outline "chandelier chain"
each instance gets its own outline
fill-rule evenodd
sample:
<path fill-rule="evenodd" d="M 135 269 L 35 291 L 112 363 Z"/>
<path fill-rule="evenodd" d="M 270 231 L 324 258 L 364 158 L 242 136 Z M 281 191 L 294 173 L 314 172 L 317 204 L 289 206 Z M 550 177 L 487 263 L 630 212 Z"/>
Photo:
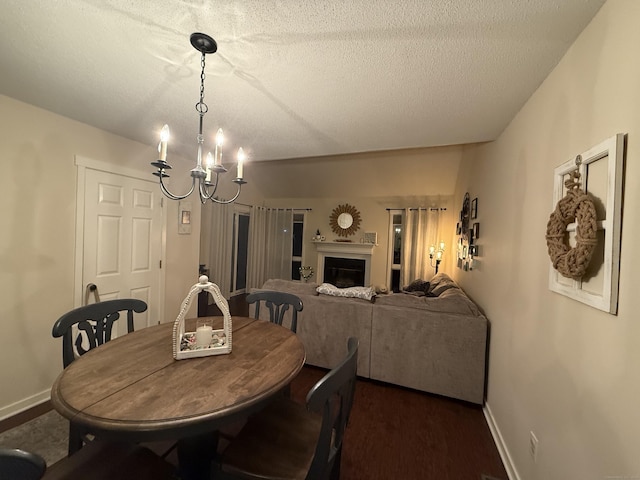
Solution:
<path fill-rule="evenodd" d="M 208 106 L 204 101 L 205 91 L 204 87 L 205 77 L 205 54 L 206 53 L 202 52 L 201 57 L 201 70 L 200 81 L 201 79 L 200 88 L 200 97 L 199 101 L 196 105 L 196 110 L 202 115 L 208 111 Z"/>

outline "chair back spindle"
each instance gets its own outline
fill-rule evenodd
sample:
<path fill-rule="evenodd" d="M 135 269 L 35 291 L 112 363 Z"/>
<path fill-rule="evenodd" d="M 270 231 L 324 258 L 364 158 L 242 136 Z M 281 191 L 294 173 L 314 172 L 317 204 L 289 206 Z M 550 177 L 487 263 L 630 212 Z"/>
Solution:
<path fill-rule="evenodd" d="M 147 305 L 144 301 L 136 299 L 114 299 L 79 307 L 63 315 L 55 322 L 52 332 L 53 337 L 62 337 L 63 363 L 65 369 L 75 358 L 84 354 L 90 350 L 111 340 L 114 321 L 119 320 L 121 311 L 127 311 L 127 329 L 128 333 L 134 332 L 134 321 L 133 312 L 141 313 L 147 310 Z M 77 334 L 74 339 L 74 326 L 77 326 Z"/>
<path fill-rule="evenodd" d="M 285 314 L 291 308 L 291 324 L 290 329 L 295 333 L 297 329 L 297 313 L 303 310 L 303 304 L 300 298 L 290 293 L 274 291 L 263 291 L 252 293 L 248 295 L 246 300 L 248 304 L 255 304 L 255 311 L 254 318 L 260 319 L 260 306 L 263 301 L 269 312 L 269 318 L 271 322 L 282 326 Z"/>

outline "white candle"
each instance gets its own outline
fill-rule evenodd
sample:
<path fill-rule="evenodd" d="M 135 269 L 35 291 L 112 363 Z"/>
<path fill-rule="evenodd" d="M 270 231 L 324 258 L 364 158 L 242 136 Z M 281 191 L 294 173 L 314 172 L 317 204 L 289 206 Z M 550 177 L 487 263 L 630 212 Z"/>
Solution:
<path fill-rule="evenodd" d="M 214 159 L 215 165 L 221 165 L 222 147 L 224 141 L 224 137 L 223 130 L 219 128 L 216 135 L 216 142 L 215 155 Z"/>
<path fill-rule="evenodd" d="M 211 152 L 208 152 L 206 159 L 206 169 L 205 167 L 206 173 L 206 181 L 209 182 L 211 181 L 211 175 L 212 177 L 211 170 L 214 161 Z"/>
<path fill-rule="evenodd" d="M 245 155 L 243 149 L 239 148 L 237 155 L 237 178 L 243 179 L 243 164 L 245 159 Z"/>
<path fill-rule="evenodd" d="M 165 124 L 162 129 L 160 135 L 160 141 L 161 139 L 160 148 L 160 160 L 165 161 L 166 159 L 167 147 L 167 143 L 170 135 L 170 131 L 168 125 Z"/>
<path fill-rule="evenodd" d="M 212 338 L 212 327 L 207 325 L 203 325 L 198 327 L 196 331 L 196 345 L 200 347 L 205 347 L 210 345 Z"/>

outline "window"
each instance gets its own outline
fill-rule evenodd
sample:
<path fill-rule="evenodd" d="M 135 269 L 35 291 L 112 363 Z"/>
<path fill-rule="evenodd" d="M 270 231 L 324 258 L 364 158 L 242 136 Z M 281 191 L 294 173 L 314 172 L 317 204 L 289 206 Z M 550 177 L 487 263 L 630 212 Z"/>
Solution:
<path fill-rule="evenodd" d="M 388 280 L 389 287 L 391 291 L 396 292 L 400 291 L 400 274 L 402 254 L 402 210 L 389 210 L 389 245 L 392 247 L 389 249 Z"/>
<path fill-rule="evenodd" d="M 292 254 L 292 265 L 291 278 L 295 280 L 300 280 L 301 278 L 299 269 L 302 265 L 302 251 L 305 213 L 294 213 L 293 217 Z"/>
<path fill-rule="evenodd" d="M 250 216 L 249 212 L 243 209 L 239 209 L 234 212 L 233 221 L 233 247 L 231 267 L 231 294 L 235 295 L 246 292 L 247 272 L 248 239 Z"/>

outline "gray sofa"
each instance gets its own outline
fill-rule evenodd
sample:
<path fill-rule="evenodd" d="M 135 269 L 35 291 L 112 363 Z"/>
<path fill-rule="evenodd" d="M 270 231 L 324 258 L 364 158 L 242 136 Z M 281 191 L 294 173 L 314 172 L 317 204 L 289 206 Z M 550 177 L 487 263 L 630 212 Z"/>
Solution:
<path fill-rule="evenodd" d="M 346 298 L 316 293 L 317 284 L 283 280 L 268 280 L 260 290 L 274 290 L 296 294 L 303 302 L 303 311 L 298 314 L 297 333 L 305 347 L 307 364 L 331 369 L 343 358 L 348 337 L 355 336 L 360 340 L 358 359 L 358 375 L 364 377 L 480 404 L 484 401 L 486 344 L 488 327 L 486 318 L 450 277 L 441 273 L 431 279 L 429 294 L 438 296 L 416 296 L 404 293 L 377 295 L 372 301 L 356 298 Z M 269 314 L 262 308 L 260 316 Z"/>

